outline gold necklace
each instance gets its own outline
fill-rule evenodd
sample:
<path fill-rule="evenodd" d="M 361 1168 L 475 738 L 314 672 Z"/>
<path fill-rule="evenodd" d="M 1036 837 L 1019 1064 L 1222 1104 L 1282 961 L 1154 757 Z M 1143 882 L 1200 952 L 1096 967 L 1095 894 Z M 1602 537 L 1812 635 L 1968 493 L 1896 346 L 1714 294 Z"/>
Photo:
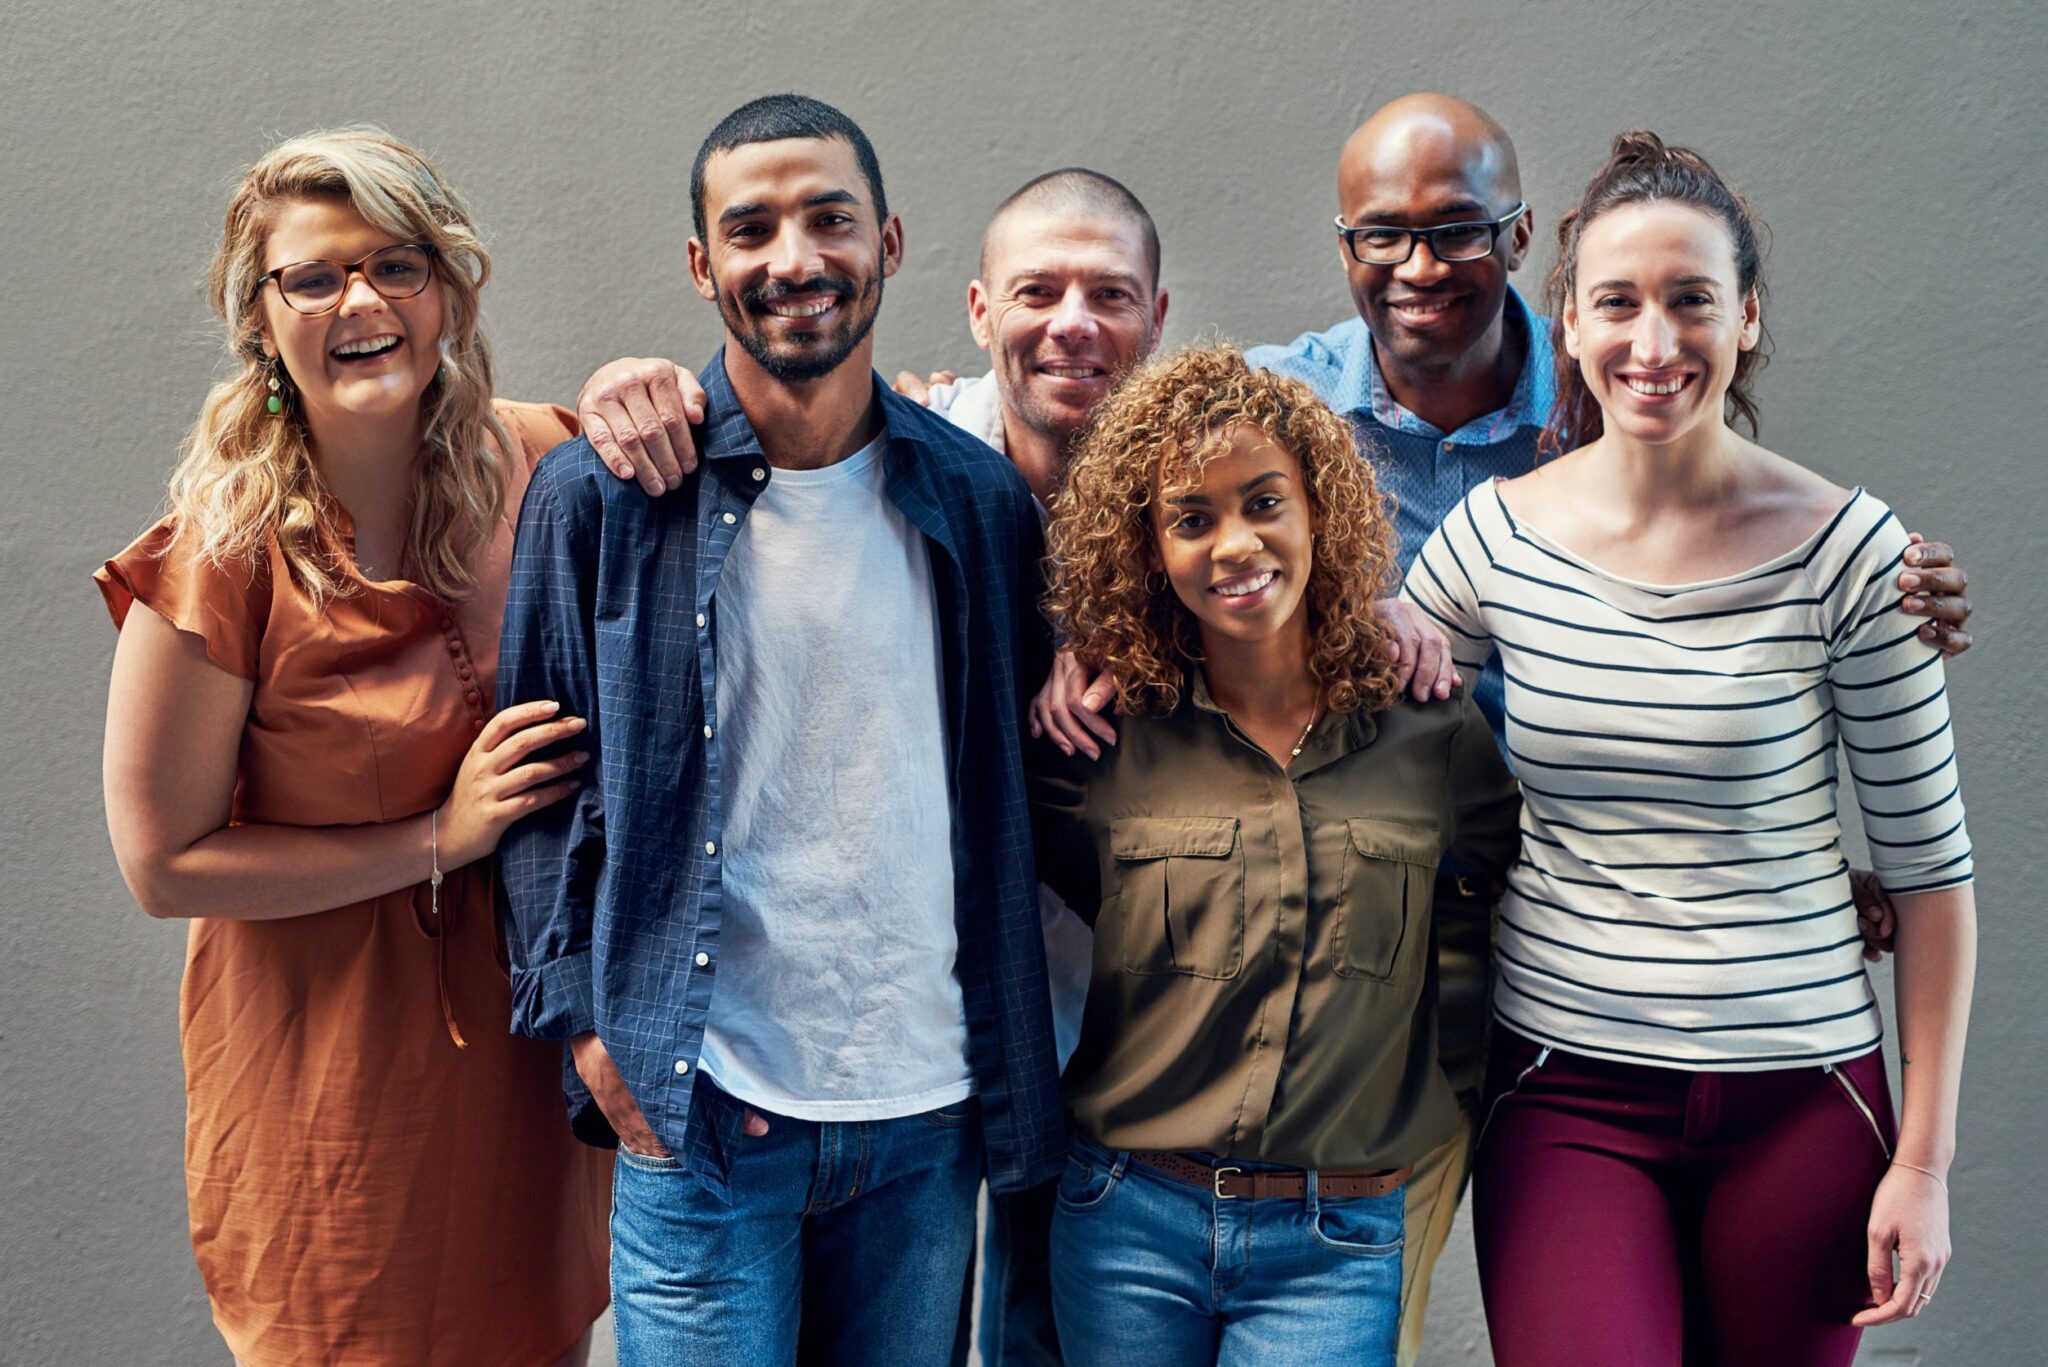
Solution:
<path fill-rule="evenodd" d="M 1296 743 L 1290 751 L 1290 761 L 1299 758 L 1314 727 L 1320 719 L 1321 709 L 1320 698 L 1317 703 L 1308 722 Z"/>

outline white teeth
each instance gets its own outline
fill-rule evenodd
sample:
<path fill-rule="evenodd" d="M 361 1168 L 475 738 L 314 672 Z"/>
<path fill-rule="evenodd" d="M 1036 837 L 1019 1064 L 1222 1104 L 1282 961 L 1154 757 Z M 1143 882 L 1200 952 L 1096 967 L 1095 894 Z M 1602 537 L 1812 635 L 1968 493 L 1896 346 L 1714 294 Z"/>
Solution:
<path fill-rule="evenodd" d="M 789 304 L 770 304 L 768 308 L 778 316 L 789 318 L 806 318 L 820 315 L 832 308 L 837 300 L 832 298 L 827 298 L 813 303 Z"/>
<path fill-rule="evenodd" d="M 1055 377 L 1073 379 L 1087 379 L 1096 377 L 1099 373 L 1094 367 L 1068 367 L 1046 366 L 1045 371 Z"/>
<path fill-rule="evenodd" d="M 1274 571 L 1266 571 L 1251 579 L 1232 584 L 1215 586 L 1213 590 L 1220 596 L 1231 597 L 1245 596 L 1259 591 L 1271 584 L 1277 575 Z"/>
<path fill-rule="evenodd" d="M 394 333 L 345 343 L 333 349 L 335 355 L 346 356 L 365 355 L 383 351 L 397 344 L 400 340 Z"/>
<path fill-rule="evenodd" d="M 1684 378 L 1662 383 L 1655 383 L 1626 376 L 1625 381 L 1632 390 L 1647 395 L 1665 395 L 1677 393 L 1684 387 L 1686 382 Z"/>

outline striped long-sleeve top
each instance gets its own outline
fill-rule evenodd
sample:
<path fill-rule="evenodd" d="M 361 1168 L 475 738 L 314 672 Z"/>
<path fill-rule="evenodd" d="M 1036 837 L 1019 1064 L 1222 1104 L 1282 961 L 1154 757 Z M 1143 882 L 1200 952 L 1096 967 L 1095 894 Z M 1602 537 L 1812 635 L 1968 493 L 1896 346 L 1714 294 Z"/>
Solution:
<path fill-rule="evenodd" d="M 1490 481 L 1476 488 L 1433 534 L 1409 572 L 1404 593 L 1445 627 L 1461 667 L 1476 670 L 1497 651 L 1505 672 L 1506 745 L 1524 791 L 1523 846 L 1501 909 L 1495 1016 L 1526 1037 L 1584 1054 L 1682 1068 L 1732 1070 L 1839 1061 L 1869 1050 L 1882 1035 L 1880 1014 L 1864 970 L 1836 812 L 1838 741 L 1847 752 L 1876 873 L 1892 893 L 1959 886 L 1973 877 L 1940 656 L 1902 610 L 1896 579 L 1908 538 L 1887 506 L 1861 489 L 1803 544 L 1745 573 L 1676 587 L 1635 583 L 1601 571 L 1513 518 Z"/>

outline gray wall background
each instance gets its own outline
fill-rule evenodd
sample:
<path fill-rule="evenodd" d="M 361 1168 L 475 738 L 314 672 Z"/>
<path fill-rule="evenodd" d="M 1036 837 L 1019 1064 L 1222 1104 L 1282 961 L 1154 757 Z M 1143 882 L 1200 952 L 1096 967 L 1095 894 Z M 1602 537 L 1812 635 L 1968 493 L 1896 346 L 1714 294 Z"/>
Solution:
<path fill-rule="evenodd" d="M 2034 0 L 1927 6 L 1904 0 L 1732 6 L 1533 0 L 1495 16 L 1466 5 L 909 5 L 678 7 L 645 0 L 313 7 L 34 1 L 12 8 L 0 54 L 5 239 L 0 384 L 11 411 L 8 496 L 0 502 L 0 688 L 18 711 L 6 730 L 0 875 L 0 1362 L 113 1364 L 223 1362 L 185 1242 L 175 1001 L 184 929 L 146 920 L 119 883 L 104 831 L 97 765 L 111 633 L 88 573 L 146 524 L 220 352 L 198 286 L 234 174 L 281 135 L 368 118 L 429 149 L 471 197 L 497 251 L 486 307 L 508 396 L 569 401 L 588 370 L 615 354 L 665 354 L 700 363 L 719 335 L 714 313 L 687 288 L 689 158 L 717 116 L 753 95 L 795 87 L 845 107 L 875 140 L 909 248 L 877 330 L 882 367 L 978 366 L 963 314 L 981 223 L 1005 192 L 1041 169 L 1082 162 L 1126 179 L 1163 225 L 1172 341 L 1212 325 L 1245 342 L 1284 339 L 1351 313 L 1329 232 L 1336 148 L 1367 111 L 1411 88 L 1445 89 L 1480 100 L 1516 137 L 1542 242 L 1617 130 L 1642 124 L 1707 151 L 1772 223 L 1775 359 L 1762 384 L 1766 441 L 1843 483 L 1869 483 L 1916 529 L 1957 542 L 1978 583 L 1980 646 L 1950 674 L 1981 876 L 1983 956 L 1954 1183 L 1955 1263 L 1929 1316 L 1866 1338 L 1864 1364 L 2037 1362 L 2044 1205 L 2039 1188 L 2044 1033 L 2033 953 L 2042 884 L 2041 451 L 2042 302 L 2048 196 L 2039 167 L 2048 13 Z M 1431 1318 L 1433 1364 L 1488 1362 L 1463 1228 L 1445 1261 Z M 1518 281 L 1533 292 L 1550 255 L 1541 249 Z"/>

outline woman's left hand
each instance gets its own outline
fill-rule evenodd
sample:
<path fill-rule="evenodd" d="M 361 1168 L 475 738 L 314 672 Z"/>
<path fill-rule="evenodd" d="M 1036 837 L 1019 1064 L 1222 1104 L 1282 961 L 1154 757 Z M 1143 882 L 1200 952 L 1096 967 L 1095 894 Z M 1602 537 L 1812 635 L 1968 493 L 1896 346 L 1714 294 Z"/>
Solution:
<path fill-rule="evenodd" d="M 1918 1316 L 1931 1302 L 1951 1254 L 1948 1192 L 1939 1180 L 1916 1169 L 1895 1165 L 1888 1170 L 1873 1199 L 1868 1228 L 1868 1275 L 1872 1306 L 1854 1316 L 1852 1323 L 1863 1328 Z M 1893 1269 L 1894 1252 L 1899 1266 L 1895 1277 Z"/>

